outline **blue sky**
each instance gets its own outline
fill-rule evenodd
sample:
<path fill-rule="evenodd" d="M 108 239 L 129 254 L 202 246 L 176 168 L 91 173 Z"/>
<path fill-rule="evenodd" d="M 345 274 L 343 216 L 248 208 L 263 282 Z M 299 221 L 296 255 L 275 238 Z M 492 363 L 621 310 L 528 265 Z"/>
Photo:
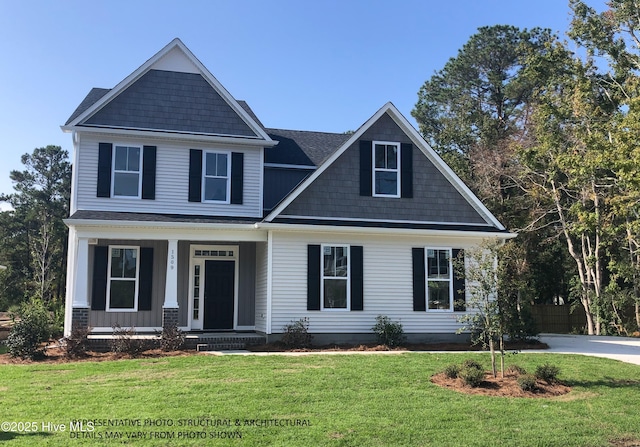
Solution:
<path fill-rule="evenodd" d="M 297 0 L 117 0 L 68 1 L 0 0 L 0 154 L 0 193 L 13 192 L 9 171 L 22 168 L 20 155 L 51 143 L 72 152 L 71 136 L 60 131 L 61 126 L 92 87 L 111 88 L 178 36 L 236 99 L 246 99 L 266 127 L 337 132 L 356 129 L 389 100 L 409 119 L 420 86 L 445 64 L 480 27 L 507 23 L 521 28 L 548 27 L 563 36 L 570 22 L 568 0 L 325 0 L 316 2 Z M 600 10 L 605 0 L 590 0 L 589 4 Z"/>

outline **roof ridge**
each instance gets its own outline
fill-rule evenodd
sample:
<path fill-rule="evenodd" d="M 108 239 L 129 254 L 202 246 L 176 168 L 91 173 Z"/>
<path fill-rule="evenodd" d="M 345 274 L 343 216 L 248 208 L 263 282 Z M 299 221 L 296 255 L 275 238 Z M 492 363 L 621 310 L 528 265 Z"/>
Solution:
<path fill-rule="evenodd" d="M 338 132 L 321 131 L 307 130 L 286 129 L 278 128 L 274 128 L 266 127 L 265 130 L 270 131 L 275 131 L 296 132 L 315 133 L 319 133 L 331 135 L 349 135 L 349 133 L 343 132 L 342 133 Z"/>

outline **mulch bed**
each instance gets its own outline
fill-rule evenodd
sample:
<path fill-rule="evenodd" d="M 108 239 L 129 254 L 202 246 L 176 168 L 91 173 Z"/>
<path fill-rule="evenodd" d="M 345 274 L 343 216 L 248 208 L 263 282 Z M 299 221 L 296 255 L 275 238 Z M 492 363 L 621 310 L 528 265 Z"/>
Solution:
<path fill-rule="evenodd" d="M 472 345 L 468 343 L 427 343 L 405 344 L 399 347 L 390 348 L 385 345 L 375 344 L 335 344 L 319 346 L 302 349 L 295 349 L 287 348 L 283 343 L 275 343 L 247 347 L 247 350 L 254 352 L 312 352 L 329 351 L 333 352 L 338 351 L 442 351 L 452 351 L 456 352 L 465 351 L 486 351 L 479 345 Z M 510 342 L 506 343 L 506 350 L 511 351 L 549 349 L 548 345 L 537 340 L 529 340 L 525 341 Z"/>
<path fill-rule="evenodd" d="M 481 347 L 463 343 L 406 344 L 401 347 L 391 348 L 384 345 L 375 344 L 341 345 L 331 345 L 319 346 L 306 349 L 289 349 L 279 342 L 256 346 L 251 346 L 246 349 L 255 352 L 319 352 L 328 351 L 332 352 L 369 351 L 482 351 Z M 40 359 L 33 360 L 13 358 L 6 354 L 0 355 L 0 364 L 60 363 L 79 361 L 103 361 L 132 358 L 155 358 L 171 356 L 180 356 L 197 354 L 195 350 L 184 350 L 172 352 L 168 352 L 157 349 L 144 351 L 134 357 L 119 353 L 87 351 L 84 357 L 73 359 L 66 359 L 63 350 L 53 345 L 46 349 L 46 356 Z M 511 343 L 507 345 L 507 350 L 548 349 L 547 345 L 535 340 L 525 342 Z"/>
<path fill-rule="evenodd" d="M 441 387 L 468 394 L 507 397 L 540 398 L 545 398 L 559 396 L 569 393 L 572 388 L 559 382 L 549 384 L 541 380 L 536 381 L 536 391 L 523 391 L 517 383 L 517 375 L 504 373 L 506 377 L 502 378 L 499 371 L 496 378 L 491 372 L 485 372 L 485 377 L 479 387 L 472 387 L 464 384 L 463 380 L 459 378 L 455 379 L 447 378 L 442 372 L 431 377 L 431 382 Z"/>

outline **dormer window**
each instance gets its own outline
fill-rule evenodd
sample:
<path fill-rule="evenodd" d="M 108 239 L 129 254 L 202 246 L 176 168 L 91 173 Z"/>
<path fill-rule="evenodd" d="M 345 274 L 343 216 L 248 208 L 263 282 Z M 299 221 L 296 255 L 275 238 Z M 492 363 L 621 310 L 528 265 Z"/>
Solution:
<path fill-rule="evenodd" d="M 360 195 L 371 197 L 402 198 L 413 198 L 413 148 L 412 143 L 360 140 L 359 144 L 360 154 Z"/>
<path fill-rule="evenodd" d="M 373 141 L 373 173 L 372 177 L 373 181 L 373 196 L 396 197 L 400 197 L 400 144 L 392 142 L 385 142 Z"/>
<path fill-rule="evenodd" d="M 141 189 L 141 180 L 142 152 L 141 147 L 116 145 L 113 154 L 113 178 L 112 185 L 113 189 L 112 194 L 113 197 L 130 197 L 139 198 Z"/>

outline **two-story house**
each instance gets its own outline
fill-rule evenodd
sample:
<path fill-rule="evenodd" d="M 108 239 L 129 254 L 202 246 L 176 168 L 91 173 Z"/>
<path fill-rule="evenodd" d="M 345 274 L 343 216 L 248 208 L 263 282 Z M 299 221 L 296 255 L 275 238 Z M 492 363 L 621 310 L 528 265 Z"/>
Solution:
<path fill-rule="evenodd" d="M 72 327 L 90 326 L 94 333 L 110 333 L 114 324 L 150 333 L 172 323 L 189 332 L 251 331 L 276 340 L 284 325 L 305 317 L 317 341 L 352 341 L 368 339 L 378 314 L 401 321 L 410 340 L 452 334 L 460 327 L 456 317 L 466 312 L 464 278 L 454 274 L 453 257 L 489 237 L 512 237 L 390 102 L 384 105 L 353 133 L 343 134 L 265 128 L 246 103 L 235 99 L 177 38 L 112 89 L 92 89 L 61 129 L 71 133 L 74 144 L 71 214 L 66 222 L 70 230 L 65 332 L 70 333 Z"/>

